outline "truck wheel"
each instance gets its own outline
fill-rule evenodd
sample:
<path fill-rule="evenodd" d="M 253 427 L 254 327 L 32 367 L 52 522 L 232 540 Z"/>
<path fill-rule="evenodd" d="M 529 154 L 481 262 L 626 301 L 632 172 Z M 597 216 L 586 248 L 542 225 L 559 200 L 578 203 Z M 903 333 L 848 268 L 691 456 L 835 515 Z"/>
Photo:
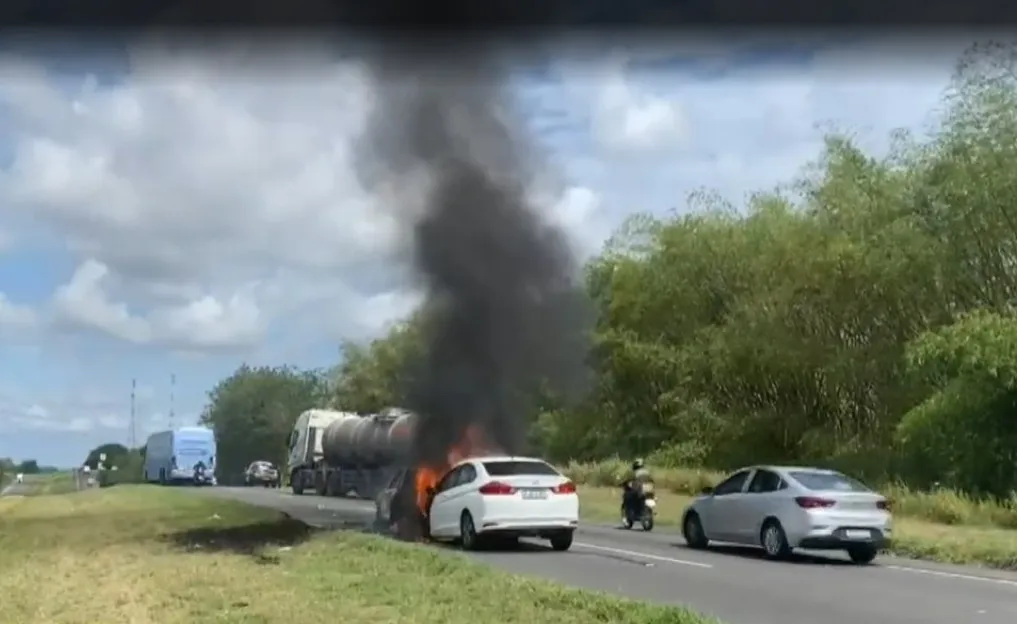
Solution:
<path fill-rule="evenodd" d="M 326 496 L 326 483 L 325 476 L 320 473 L 322 472 L 315 472 L 314 481 L 314 488 L 316 495 L 321 496 Z"/>
<path fill-rule="evenodd" d="M 303 491 L 303 477 L 299 474 L 295 473 L 291 478 L 290 483 L 292 491 L 294 495 L 302 495 Z"/>

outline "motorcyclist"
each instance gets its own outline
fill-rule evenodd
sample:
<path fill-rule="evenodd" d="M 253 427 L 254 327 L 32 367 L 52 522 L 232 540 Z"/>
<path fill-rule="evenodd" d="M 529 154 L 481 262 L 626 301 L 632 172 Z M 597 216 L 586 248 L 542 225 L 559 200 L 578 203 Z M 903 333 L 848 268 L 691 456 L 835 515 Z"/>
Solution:
<path fill-rule="evenodd" d="M 623 496 L 623 500 L 626 510 L 633 510 L 636 504 L 641 503 L 644 495 L 648 489 L 652 491 L 652 477 L 649 471 L 645 466 L 644 460 L 640 458 L 634 461 L 631 466 L 632 471 L 628 476 L 623 486 L 624 490 Z M 650 483 L 649 489 L 645 486 Z"/>
<path fill-rule="evenodd" d="M 194 474 L 195 480 L 204 480 L 206 476 L 206 466 L 203 461 L 199 460 L 194 466 Z"/>

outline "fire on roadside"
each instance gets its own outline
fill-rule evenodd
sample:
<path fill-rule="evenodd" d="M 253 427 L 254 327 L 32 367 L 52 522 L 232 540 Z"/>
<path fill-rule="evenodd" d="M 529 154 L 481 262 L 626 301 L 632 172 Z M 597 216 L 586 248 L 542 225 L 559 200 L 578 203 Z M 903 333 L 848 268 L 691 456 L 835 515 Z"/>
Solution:
<path fill-rule="evenodd" d="M 487 441 L 481 428 L 475 425 L 470 425 L 464 432 L 460 441 L 449 450 L 443 464 L 439 465 L 422 465 L 417 467 L 415 473 L 415 490 L 416 504 L 420 513 L 426 516 L 434 489 L 447 471 L 458 462 L 471 457 L 500 453 L 496 447 Z"/>

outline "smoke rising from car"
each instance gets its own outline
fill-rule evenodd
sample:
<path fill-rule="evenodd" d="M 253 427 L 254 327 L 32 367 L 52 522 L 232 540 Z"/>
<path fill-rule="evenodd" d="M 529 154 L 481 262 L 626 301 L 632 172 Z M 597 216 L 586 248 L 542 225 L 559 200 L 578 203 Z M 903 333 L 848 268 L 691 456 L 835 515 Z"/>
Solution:
<path fill-rule="evenodd" d="M 578 278 L 578 266 L 566 236 L 530 202 L 527 192 L 538 155 L 507 93 L 506 55 L 495 44 L 474 40 L 450 53 L 439 54 L 405 44 L 385 43 L 369 60 L 378 95 L 358 154 L 372 183 L 390 190 L 384 195 L 387 208 L 397 215 L 412 242 L 414 270 L 425 293 L 428 329 L 422 357 L 414 363 L 407 387 L 408 407 L 419 414 L 411 458 L 419 465 L 440 465 L 468 430 L 480 429 L 487 444 L 509 454 L 526 453 L 529 419 L 537 386 L 557 394 L 574 393 L 586 379 L 585 360 L 590 314 Z"/>

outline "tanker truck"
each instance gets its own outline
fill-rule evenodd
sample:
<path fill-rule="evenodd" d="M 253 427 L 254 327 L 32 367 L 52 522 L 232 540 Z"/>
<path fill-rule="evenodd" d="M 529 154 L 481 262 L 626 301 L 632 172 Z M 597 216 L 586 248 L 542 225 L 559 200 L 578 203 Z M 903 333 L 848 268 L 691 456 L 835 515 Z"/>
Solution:
<path fill-rule="evenodd" d="M 408 451 L 415 414 L 401 408 L 389 407 L 376 414 L 364 415 L 349 412 L 315 409 L 306 411 L 299 416 L 290 437 L 288 472 L 293 493 L 299 495 L 309 489 L 322 496 L 350 496 L 372 500 L 390 481 L 401 468 Z"/>

